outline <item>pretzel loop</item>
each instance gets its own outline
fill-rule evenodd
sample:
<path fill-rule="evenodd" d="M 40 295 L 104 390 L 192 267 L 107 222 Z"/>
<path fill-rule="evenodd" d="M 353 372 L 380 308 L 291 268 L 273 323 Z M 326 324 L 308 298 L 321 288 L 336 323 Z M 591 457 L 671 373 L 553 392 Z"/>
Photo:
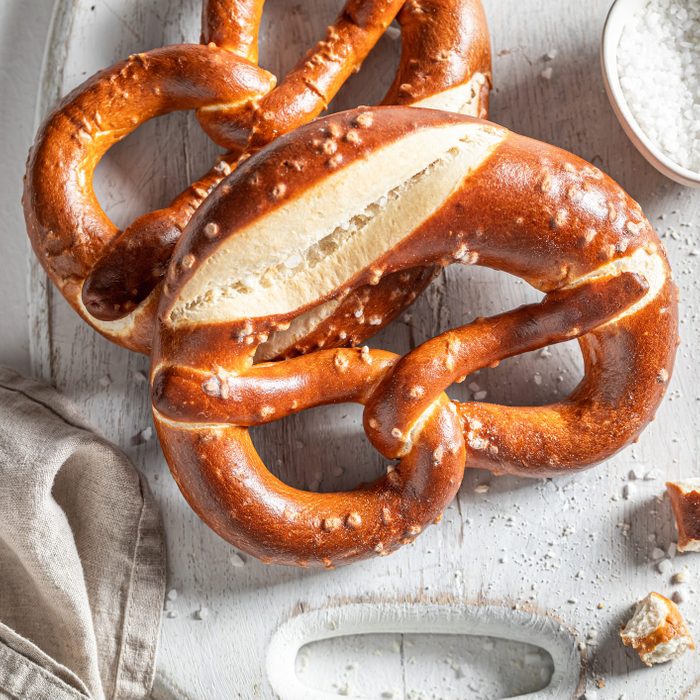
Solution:
<path fill-rule="evenodd" d="M 52 278 L 72 306 L 99 331 L 136 350 L 150 345 L 157 298 L 147 299 L 164 274 L 171 250 L 190 216 L 156 212 L 141 218 L 139 226 L 122 234 L 109 219 L 97 201 L 92 185 L 94 170 L 105 152 L 147 120 L 173 111 L 194 109 L 224 103 L 242 106 L 270 89 L 275 81 L 270 74 L 216 46 L 182 45 L 137 54 L 99 73 L 68 95 L 45 123 L 30 154 L 25 180 L 24 209 L 29 234 L 35 251 Z M 181 207 L 195 209 L 208 192 L 182 194 Z M 104 275 L 100 274 L 102 256 L 111 264 Z M 135 316 L 122 320 L 135 310 Z"/>
<path fill-rule="evenodd" d="M 589 282 L 580 286 L 551 293 L 539 304 L 525 306 L 498 316 L 482 319 L 432 338 L 400 359 L 396 366 L 372 395 L 366 406 L 364 420 L 365 431 L 376 448 L 389 458 L 397 458 L 405 451 L 410 427 L 438 396 L 457 380 L 510 357 L 585 335 L 639 301 L 648 289 L 648 283 L 636 273 L 628 272 L 614 277 Z"/>
<path fill-rule="evenodd" d="M 414 440 L 397 465 L 376 482 L 345 493 L 314 493 L 291 488 L 272 475 L 261 461 L 246 429 L 311 407 L 340 402 L 367 403 L 378 383 L 395 367 L 397 355 L 367 348 L 328 350 L 277 363 L 256 365 L 241 374 L 220 369 L 210 374 L 188 367 L 165 367 L 158 370 L 153 378 L 153 399 L 165 452 L 180 488 L 194 510 L 220 535 L 249 551 L 259 551 L 264 542 L 266 560 L 284 564 L 333 566 L 368 556 L 386 554 L 414 539 L 425 526 L 439 518 L 461 483 L 466 452 L 459 419 L 446 394 L 438 395 L 415 431 Z M 181 431 L 183 419 L 207 423 L 195 431 Z M 251 397 L 269 401 L 253 412 Z M 281 538 L 279 520 L 288 524 Z M 221 493 L 226 493 L 225 505 L 221 501 Z M 202 388 L 207 398 L 201 400 Z M 190 468 L 199 463 L 203 468 Z"/>

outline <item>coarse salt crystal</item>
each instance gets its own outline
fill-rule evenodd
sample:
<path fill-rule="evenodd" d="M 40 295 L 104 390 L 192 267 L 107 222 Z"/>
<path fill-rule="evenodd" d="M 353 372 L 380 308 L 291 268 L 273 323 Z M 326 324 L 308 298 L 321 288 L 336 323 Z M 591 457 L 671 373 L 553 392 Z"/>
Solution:
<path fill-rule="evenodd" d="M 652 551 L 651 555 L 652 559 L 656 560 L 661 559 L 666 556 L 665 555 L 665 551 L 657 547 L 652 550 Z"/>

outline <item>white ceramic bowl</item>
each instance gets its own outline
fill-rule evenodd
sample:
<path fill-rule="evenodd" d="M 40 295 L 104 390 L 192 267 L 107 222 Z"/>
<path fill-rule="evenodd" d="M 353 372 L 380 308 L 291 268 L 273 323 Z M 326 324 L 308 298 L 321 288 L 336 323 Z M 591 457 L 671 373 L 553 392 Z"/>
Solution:
<path fill-rule="evenodd" d="M 646 160 L 660 172 L 669 178 L 685 186 L 700 187 L 700 174 L 677 164 L 662 152 L 658 145 L 651 141 L 642 130 L 632 113 L 626 101 L 620 84 L 617 63 L 617 50 L 624 26 L 634 13 L 643 7 L 647 0 L 615 0 L 609 12 L 604 26 L 601 44 L 601 60 L 604 83 L 613 110 L 627 135 Z"/>

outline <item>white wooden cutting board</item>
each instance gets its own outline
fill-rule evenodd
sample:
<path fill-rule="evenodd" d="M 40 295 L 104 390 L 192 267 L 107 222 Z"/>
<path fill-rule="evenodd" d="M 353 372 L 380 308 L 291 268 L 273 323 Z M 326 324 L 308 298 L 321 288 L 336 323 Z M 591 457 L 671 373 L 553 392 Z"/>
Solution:
<path fill-rule="evenodd" d="M 113 346 L 84 325 L 47 283 L 38 265 L 32 265 L 30 338 L 32 370 L 75 400 L 98 429 L 124 449 L 147 476 L 163 512 L 167 532 L 170 587 L 178 592 L 164 620 L 158 667 L 193 699 L 273 697 L 273 687 L 285 697 L 450 698 L 498 698 L 536 691 L 531 697 L 570 697 L 588 688 L 586 697 L 648 699 L 700 697 L 700 655 L 688 655 L 674 664 L 649 670 L 620 645 L 617 632 L 633 601 L 651 590 L 685 595 L 682 610 L 700 638 L 700 555 L 676 556 L 671 573 L 687 568 L 691 582 L 679 588 L 657 571 L 650 555 L 655 548 L 667 549 L 675 537 L 663 486 L 664 479 L 698 474 L 698 289 L 699 195 L 667 182 L 640 158 L 616 123 L 603 92 L 598 63 L 598 40 L 609 1 L 489 0 L 485 2 L 493 39 L 495 72 L 491 119 L 578 153 L 610 173 L 638 199 L 666 241 L 681 294 L 681 351 L 668 395 L 654 423 L 635 446 L 591 472 L 558 479 L 533 481 L 469 471 L 458 497 L 441 522 L 397 554 L 330 572 L 304 571 L 264 565 L 235 551 L 204 526 L 187 506 L 170 477 L 155 439 L 144 441 L 150 421 L 145 358 Z M 48 45 L 38 111 L 42 112 L 93 72 L 133 53 L 166 44 L 199 39 L 199 0 L 59 0 Z M 216 152 L 190 114 L 177 114 L 148 124 L 110 153 L 98 170 L 98 194 L 109 215 L 120 225 L 163 203 L 209 167 Z M 382 461 L 363 437 L 358 406 L 317 409 L 256 431 L 256 443 L 271 469 L 292 485 L 330 490 L 348 488 L 382 471 Z M 375 338 L 372 345 L 402 352 L 447 328 L 538 298 L 523 284 L 487 270 L 449 268 L 401 320 Z M 576 345 L 516 359 L 472 377 L 452 393 L 463 400 L 481 388 L 492 401 L 531 404 L 560 398 L 576 384 L 580 370 Z M 322 32 L 339 8 L 336 0 L 268 1 L 263 28 L 261 63 L 280 75 Z M 389 83 L 399 53 L 396 37 L 386 36 L 334 104 L 337 109 L 376 101 Z M 297 648 L 316 638 L 362 632 L 374 634 L 311 644 L 295 659 Z M 523 645 L 526 640 L 552 654 Z"/>

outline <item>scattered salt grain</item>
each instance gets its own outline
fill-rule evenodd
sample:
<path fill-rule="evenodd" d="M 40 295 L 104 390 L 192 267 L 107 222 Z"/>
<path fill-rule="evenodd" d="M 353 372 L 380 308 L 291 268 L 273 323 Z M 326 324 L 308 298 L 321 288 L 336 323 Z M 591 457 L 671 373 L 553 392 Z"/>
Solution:
<path fill-rule="evenodd" d="M 105 375 L 99 379 L 98 382 L 101 387 L 105 388 L 111 384 L 111 378 L 109 375 Z"/>
<path fill-rule="evenodd" d="M 541 77 L 546 80 L 550 80 L 552 76 L 553 70 L 550 66 L 541 72 Z"/>
<path fill-rule="evenodd" d="M 662 559 L 657 563 L 656 567 L 659 573 L 665 575 L 669 573 L 672 567 L 672 565 L 669 559 Z"/>
<path fill-rule="evenodd" d="M 683 603 L 685 600 L 685 596 L 683 592 L 679 590 L 675 590 L 677 591 L 674 591 L 671 597 L 674 602 L 678 604 Z"/>
<path fill-rule="evenodd" d="M 173 601 L 177 600 L 178 594 L 177 590 L 173 588 L 168 591 L 166 596 L 167 600 L 172 601 Z"/>
<path fill-rule="evenodd" d="M 485 399 L 487 395 L 487 391 L 486 390 L 482 390 L 474 393 L 473 397 L 475 401 L 480 401 Z"/>
<path fill-rule="evenodd" d="M 700 115 L 700 4 L 697 0 L 648 0 L 632 17 L 623 30 L 617 53 L 618 72 L 623 93 L 629 107 L 642 130 L 672 161 L 700 173 L 700 134 L 698 130 Z"/>
<path fill-rule="evenodd" d="M 195 619 L 199 620 L 203 620 L 207 618 L 209 614 L 209 611 L 207 607 L 202 606 L 197 610 L 195 611 L 194 615 Z"/>
<path fill-rule="evenodd" d="M 651 555 L 652 559 L 656 560 L 661 559 L 665 557 L 665 551 L 657 547 L 655 547 L 652 551 Z"/>
<path fill-rule="evenodd" d="M 236 553 L 230 554 L 230 561 L 231 565 L 238 568 L 244 566 L 245 562 L 241 556 Z"/>
<path fill-rule="evenodd" d="M 139 432 L 138 437 L 141 442 L 147 442 L 151 440 L 153 436 L 153 431 L 151 427 L 148 427 Z"/>
<path fill-rule="evenodd" d="M 481 484 L 476 486 L 474 490 L 476 493 L 483 494 L 488 492 L 490 488 L 491 487 L 487 484 Z"/>

